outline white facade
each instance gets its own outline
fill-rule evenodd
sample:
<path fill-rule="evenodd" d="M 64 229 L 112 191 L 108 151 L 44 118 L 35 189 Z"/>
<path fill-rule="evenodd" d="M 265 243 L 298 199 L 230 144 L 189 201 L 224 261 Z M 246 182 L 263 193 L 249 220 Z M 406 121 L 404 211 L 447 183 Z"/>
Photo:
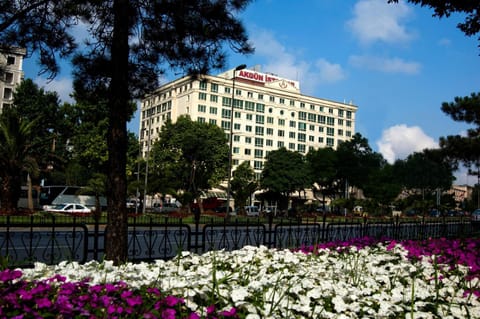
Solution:
<path fill-rule="evenodd" d="M 4 51 L 0 51 L 0 76 L 1 74 L 0 83 L 0 111 L 6 106 L 12 105 L 13 101 L 13 94 L 15 89 L 17 85 L 19 85 L 24 78 L 23 67 L 23 59 L 26 53 L 26 49 L 14 48 L 9 49 Z"/>
<path fill-rule="evenodd" d="M 162 125 L 170 118 L 174 123 L 180 115 L 189 115 L 192 120 L 216 124 L 224 129 L 227 135 L 231 133 L 230 122 L 232 97 L 234 96 L 232 157 L 233 161 L 232 170 L 244 161 L 249 161 L 257 176 L 261 174 L 266 156 L 269 152 L 282 147 L 305 154 L 311 149 L 326 147 L 336 148 L 340 142 L 351 138 L 355 133 L 355 118 L 357 107 L 351 103 L 346 104 L 300 94 L 300 82 L 281 78 L 277 76 L 248 69 L 237 71 L 231 70 L 216 76 L 202 75 L 196 77 L 186 76 L 163 85 L 142 100 L 139 138 L 142 146 L 143 156 L 146 156 L 151 146 L 158 138 Z M 234 72 L 236 77 L 233 81 Z"/>

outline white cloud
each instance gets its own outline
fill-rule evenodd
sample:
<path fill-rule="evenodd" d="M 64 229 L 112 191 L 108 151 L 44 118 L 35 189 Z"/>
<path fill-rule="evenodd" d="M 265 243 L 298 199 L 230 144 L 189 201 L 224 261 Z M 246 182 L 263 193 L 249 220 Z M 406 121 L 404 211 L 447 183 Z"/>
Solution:
<path fill-rule="evenodd" d="M 395 160 L 402 159 L 415 152 L 420 152 L 427 148 L 438 148 L 438 143 L 434 141 L 434 139 L 424 133 L 420 127 L 416 126 L 409 127 L 404 124 L 393 126 L 383 131 L 381 139 L 377 143 L 378 150 L 389 163 L 394 163 Z"/>
<path fill-rule="evenodd" d="M 64 102 L 68 102 L 72 104 L 73 100 L 70 95 L 73 91 L 72 84 L 72 79 L 64 77 L 65 78 L 61 78 L 50 80 L 45 79 L 47 78 L 37 77 L 34 81 L 39 87 L 43 87 L 45 91 L 56 92 L 63 103 Z"/>
<path fill-rule="evenodd" d="M 411 10 L 402 0 L 397 4 L 388 4 L 386 0 L 362 0 L 357 2 L 354 8 L 354 17 L 347 22 L 347 27 L 362 44 L 369 44 L 377 41 L 396 44 L 408 42 L 412 39 L 413 34 L 409 32 L 403 23 L 411 14 Z"/>
<path fill-rule="evenodd" d="M 356 67 L 362 68 L 389 73 L 418 74 L 421 68 L 421 64 L 416 62 L 406 61 L 400 58 L 386 58 L 370 56 L 364 56 L 352 55 L 349 59 L 349 63 Z"/>
<path fill-rule="evenodd" d="M 263 71 L 267 72 L 271 72 L 279 76 L 294 80 L 300 81 L 302 91 L 306 93 L 312 93 L 317 85 L 322 84 L 338 82 L 346 77 L 345 73 L 340 64 L 333 63 L 323 58 L 318 58 L 314 64 L 300 59 L 294 54 L 290 52 L 275 38 L 273 34 L 265 30 L 256 30 L 253 34 L 251 38 L 255 48 L 255 55 L 265 57 L 267 62 L 263 67 Z"/>

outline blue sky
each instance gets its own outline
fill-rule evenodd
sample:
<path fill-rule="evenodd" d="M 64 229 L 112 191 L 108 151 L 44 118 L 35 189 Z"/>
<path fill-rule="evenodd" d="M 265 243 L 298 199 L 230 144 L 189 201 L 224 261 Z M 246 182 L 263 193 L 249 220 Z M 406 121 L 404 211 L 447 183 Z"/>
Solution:
<path fill-rule="evenodd" d="M 466 37 L 455 25 L 464 19 L 458 14 L 446 19 L 433 18 L 431 10 L 401 2 L 397 4 L 387 4 L 387 0 L 300 0 L 292 1 L 270 0 L 256 0 L 240 15 L 256 50 L 252 56 L 242 56 L 230 52 L 227 69 L 246 63 L 250 68 L 258 64 L 263 72 L 271 72 L 283 77 L 300 81 L 301 93 L 331 100 L 351 102 L 358 106 L 356 130 L 369 140 L 371 147 L 382 154 L 390 162 L 426 148 L 438 147 L 438 137 L 465 132 L 468 126 L 453 121 L 440 110 L 442 102 L 452 102 L 455 96 L 464 96 L 480 91 L 480 50 L 477 39 Z M 32 78 L 47 89 L 57 91 L 63 100 L 68 100 L 71 84 L 68 67 L 53 81 L 47 84 L 44 79 L 38 77 L 34 59 L 24 61 L 26 78 Z M 457 183 L 474 182 L 474 178 L 460 172 Z M 136 117 L 128 126 L 131 131 L 138 133 L 138 112 Z"/>

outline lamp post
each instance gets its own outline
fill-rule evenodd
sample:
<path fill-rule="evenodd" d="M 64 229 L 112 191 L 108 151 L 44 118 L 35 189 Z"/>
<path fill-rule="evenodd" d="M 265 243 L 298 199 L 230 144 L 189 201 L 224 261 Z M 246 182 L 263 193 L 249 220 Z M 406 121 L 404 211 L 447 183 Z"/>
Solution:
<path fill-rule="evenodd" d="M 230 123 L 229 146 L 229 155 L 228 168 L 227 191 L 227 198 L 226 205 L 227 203 L 226 211 L 228 217 L 230 210 L 230 203 L 231 181 L 232 176 L 233 148 L 233 120 L 235 96 L 235 81 L 236 71 L 238 71 L 246 68 L 246 64 L 242 64 L 238 66 L 233 70 L 232 87 L 232 95 L 231 106 Z"/>

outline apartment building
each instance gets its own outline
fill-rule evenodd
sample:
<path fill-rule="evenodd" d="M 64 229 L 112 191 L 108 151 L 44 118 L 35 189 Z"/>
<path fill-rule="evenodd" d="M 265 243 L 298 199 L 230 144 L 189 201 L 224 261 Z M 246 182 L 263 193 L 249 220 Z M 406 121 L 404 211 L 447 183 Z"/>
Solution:
<path fill-rule="evenodd" d="M 4 48 L 0 50 L 0 111 L 5 107 L 11 105 L 13 102 L 13 93 L 17 85 L 24 79 L 23 64 L 23 60 L 26 54 L 26 50 L 19 48 Z"/>
<path fill-rule="evenodd" d="M 142 145 L 143 157 L 147 156 L 150 147 L 157 139 L 162 126 L 170 118 L 174 123 L 180 115 L 189 115 L 192 120 L 215 124 L 224 129 L 226 134 L 232 134 L 232 169 L 244 161 L 249 161 L 258 178 L 261 174 L 266 156 L 269 152 L 282 147 L 305 154 L 312 149 L 327 147 L 336 148 L 339 143 L 352 137 L 355 133 L 355 118 L 357 107 L 351 103 L 342 103 L 301 94 L 300 82 L 268 73 L 263 73 L 256 69 L 243 69 L 241 70 L 230 70 L 215 76 L 209 75 L 185 76 L 165 84 L 141 100 L 141 110 L 139 139 Z"/>

